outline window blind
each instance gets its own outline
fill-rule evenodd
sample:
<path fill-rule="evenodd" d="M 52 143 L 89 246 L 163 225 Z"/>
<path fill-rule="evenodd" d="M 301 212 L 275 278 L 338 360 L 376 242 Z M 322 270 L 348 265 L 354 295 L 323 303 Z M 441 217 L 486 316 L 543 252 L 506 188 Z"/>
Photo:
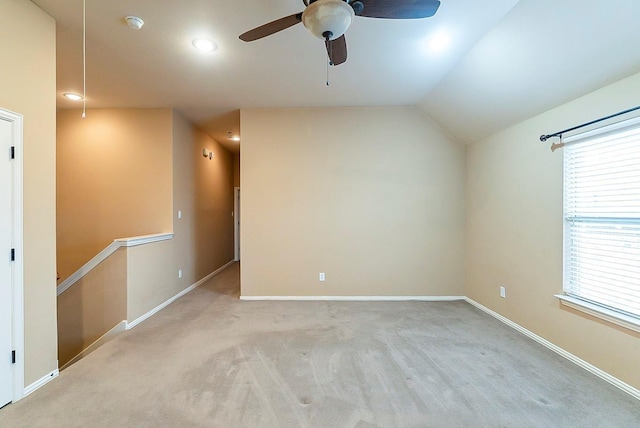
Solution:
<path fill-rule="evenodd" d="M 566 295 L 587 301 L 614 311 L 640 319 L 640 117 L 571 137 L 565 140 L 564 167 L 564 234 L 565 238 L 564 291 Z"/>

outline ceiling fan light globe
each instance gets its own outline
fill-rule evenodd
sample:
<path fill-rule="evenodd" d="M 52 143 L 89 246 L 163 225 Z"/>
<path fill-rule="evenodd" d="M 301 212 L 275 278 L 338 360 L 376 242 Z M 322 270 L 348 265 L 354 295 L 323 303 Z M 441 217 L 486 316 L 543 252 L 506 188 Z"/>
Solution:
<path fill-rule="evenodd" d="M 327 40 L 325 35 L 329 34 L 329 40 L 334 40 L 342 36 L 347 30 L 353 21 L 355 14 L 351 6 L 342 0 L 317 0 L 309 5 L 302 14 L 302 21 L 304 26 L 313 34 L 323 40 Z"/>

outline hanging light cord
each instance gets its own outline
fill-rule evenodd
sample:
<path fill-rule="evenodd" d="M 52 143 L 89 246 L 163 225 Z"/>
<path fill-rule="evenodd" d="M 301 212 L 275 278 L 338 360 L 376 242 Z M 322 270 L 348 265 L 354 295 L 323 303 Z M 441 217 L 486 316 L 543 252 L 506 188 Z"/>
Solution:
<path fill-rule="evenodd" d="M 83 107 L 82 118 L 86 117 L 86 0 L 83 0 Z"/>

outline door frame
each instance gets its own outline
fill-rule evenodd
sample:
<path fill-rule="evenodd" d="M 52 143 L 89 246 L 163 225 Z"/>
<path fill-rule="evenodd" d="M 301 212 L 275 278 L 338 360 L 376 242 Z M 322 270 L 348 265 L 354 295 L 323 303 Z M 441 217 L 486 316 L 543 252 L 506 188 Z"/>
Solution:
<path fill-rule="evenodd" d="M 234 261 L 240 261 L 240 223 L 241 219 L 240 217 L 241 213 L 240 212 L 240 187 L 234 187 Z"/>
<path fill-rule="evenodd" d="M 12 246 L 15 250 L 15 261 L 13 265 L 11 286 L 12 300 L 12 332 L 11 330 L 13 348 L 16 352 L 16 360 L 13 366 L 13 403 L 24 397 L 24 266 L 23 233 L 23 116 L 17 113 L 0 108 L 0 119 L 12 123 L 12 145 L 15 149 L 15 156 L 12 162 Z"/>

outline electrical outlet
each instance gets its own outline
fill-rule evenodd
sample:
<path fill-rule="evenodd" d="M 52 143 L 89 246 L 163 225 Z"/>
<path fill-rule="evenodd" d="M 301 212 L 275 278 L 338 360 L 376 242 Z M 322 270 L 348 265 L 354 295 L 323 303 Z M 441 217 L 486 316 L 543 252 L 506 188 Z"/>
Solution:
<path fill-rule="evenodd" d="M 500 286 L 500 297 L 502 298 L 506 298 L 506 288 L 504 286 Z"/>
<path fill-rule="evenodd" d="M 319 281 L 325 281 L 325 274 L 324 272 L 320 272 L 319 275 Z"/>
<path fill-rule="evenodd" d="M 180 269 L 178 271 L 178 277 L 180 280 L 183 276 L 183 271 L 184 270 Z"/>

